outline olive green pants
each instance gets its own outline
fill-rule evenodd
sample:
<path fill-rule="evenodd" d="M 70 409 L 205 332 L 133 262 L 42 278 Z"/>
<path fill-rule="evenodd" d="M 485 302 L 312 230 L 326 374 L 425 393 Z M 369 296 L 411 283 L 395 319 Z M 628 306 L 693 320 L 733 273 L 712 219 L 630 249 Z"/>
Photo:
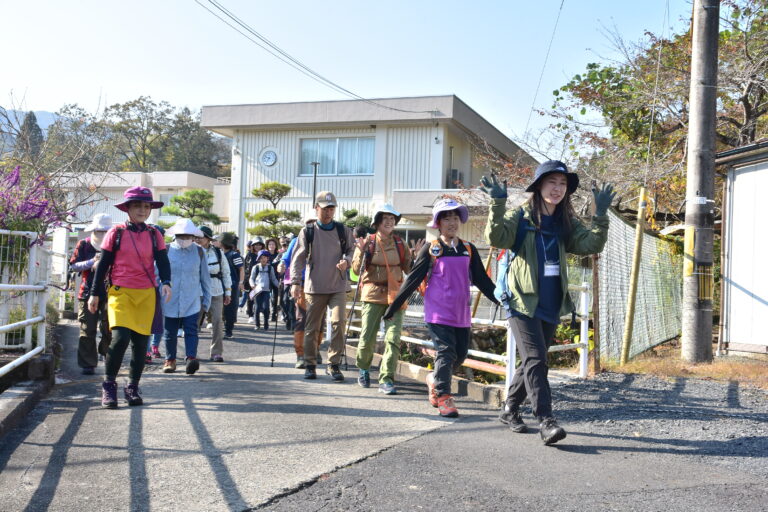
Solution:
<path fill-rule="evenodd" d="M 356 359 L 357 368 L 368 370 L 371 364 L 375 347 L 377 335 L 382 317 L 389 305 L 366 302 L 362 302 L 362 324 Z M 394 376 L 399 357 L 401 336 L 404 310 L 400 309 L 390 320 L 384 322 L 385 339 L 384 352 L 382 358 L 379 374 L 379 383 L 394 382 Z"/>

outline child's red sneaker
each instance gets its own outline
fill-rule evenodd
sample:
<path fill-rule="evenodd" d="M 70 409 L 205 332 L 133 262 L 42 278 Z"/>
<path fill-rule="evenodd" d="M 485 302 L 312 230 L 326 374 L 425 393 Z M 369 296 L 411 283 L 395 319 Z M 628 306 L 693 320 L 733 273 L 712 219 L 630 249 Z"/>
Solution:
<path fill-rule="evenodd" d="M 438 408 L 440 416 L 445 417 L 454 418 L 460 416 L 454 402 L 452 395 L 442 395 L 437 398 L 438 404 Z"/>
<path fill-rule="evenodd" d="M 438 407 L 438 398 L 435 389 L 434 377 L 434 373 L 430 372 L 426 378 L 426 383 L 428 387 L 428 397 L 430 404 L 434 407 Z"/>

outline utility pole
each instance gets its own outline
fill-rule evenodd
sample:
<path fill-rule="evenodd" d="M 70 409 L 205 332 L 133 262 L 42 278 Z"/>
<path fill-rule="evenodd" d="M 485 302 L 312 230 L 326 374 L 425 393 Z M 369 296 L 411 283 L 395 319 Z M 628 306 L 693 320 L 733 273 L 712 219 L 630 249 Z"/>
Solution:
<path fill-rule="evenodd" d="M 690 84 L 690 115 L 689 122 L 684 254 L 682 328 L 682 358 L 689 362 L 710 362 L 712 358 L 712 340 L 713 244 L 716 105 L 719 25 L 719 0 L 695 0 L 693 9 L 692 46 L 692 60 Z"/>

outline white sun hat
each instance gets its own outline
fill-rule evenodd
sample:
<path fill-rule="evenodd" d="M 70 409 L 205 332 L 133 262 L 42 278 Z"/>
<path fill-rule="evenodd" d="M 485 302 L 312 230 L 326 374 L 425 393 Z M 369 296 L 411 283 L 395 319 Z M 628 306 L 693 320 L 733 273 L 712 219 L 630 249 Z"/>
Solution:
<path fill-rule="evenodd" d="M 112 226 L 112 219 L 110 215 L 104 213 L 101 213 L 94 215 L 91 224 L 84 229 L 84 232 L 104 231 L 108 231 Z"/>
<path fill-rule="evenodd" d="M 381 220 L 381 215 L 386 213 L 395 216 L 395 223 L 398 224 L 401 218 L 401 214 L 395 210 L 393 206 L 389 203 L 383 203 L 377 207 L 375 211 L 371 222 L 371 226 L 377 225 Z"/>
<path fill-rule="evenodd" d="M 170 236 L 181 235 L 192 235 L 196 237 L 202 238 L 204 234 L 199 228 L 195 226 L 193 222 L 189 219 L 179 218 L 173 226 L 166 231 L 166 235 Z"/>

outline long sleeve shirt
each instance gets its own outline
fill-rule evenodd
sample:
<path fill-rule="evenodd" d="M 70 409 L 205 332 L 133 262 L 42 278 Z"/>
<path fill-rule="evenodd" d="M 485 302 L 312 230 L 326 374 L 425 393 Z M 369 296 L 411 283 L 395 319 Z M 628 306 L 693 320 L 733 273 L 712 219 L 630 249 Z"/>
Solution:
<path fill-rule="evenodd" d="M 270 291 L 270 285 L 274 286 L 276 289 L 279 285 L 274 268 L 269 262 L 265 265 L 258 263 L 252 267 L 250 276 L 249 277 L 249 282 L 252 290 L 257 294 Z"/>
<path fill-rule="evenodd" d="M 346 271 L 339 270 L 336 266 L 342 258 L 351 263 L 355 245 L 352 230 L 346 226 L 343 231 L 346 238 L 346 250 L 342 255 L 339 235 L 335 226 L 330 229 L 323 229 L 316 221 L 313 228 L 314 237 L 311 247 L 310 262 L 307 261 L 307 227 L 302 229 L 292 256 L 291 265 L 292 284 L 301 284 L 301 277 L 306 267 L 307 271 L 304 277 L 304 292 L 311 294 L 331 294 L 344 292 L 350 289 Z"/>
<path fill-rule="evenodd" d="M 219 250 L 221 263 L 219 259 L 215 246 L 210 245 L 205 249 L 208 268 L 208 272 L 210 276 L 211 284 L 211 297 L 217 297 L 222 295 L 231 296 L 232 280 L 231 273 L 228 261 L 223 251 Z"/>
<path fill-rule="evenodd" d="M 83 300 L 87 300 L 90 296 L 93 278 L 94 274 L 93 267 L 96 262 L 96 256 L 98 252 L 90 242 L 90 236 L 79 241 L 69 261 L 71 269 L 76 272 L 81 273 L 81 281 L 78 293 L 78 299 Z"/>
<path fill-rule="evenodd" d="M 384 318 L 390 318 L 409 298 L 428 274 L 430 268 L 434 263 L 430 254 L 430 244 L 425 244 L 418 254 L 412 270 L 401 286 L 397 296 L 384 314 Z M 488 276 L 475 246 L 471 244 L 471 254 L 469 264 L 469 279 L 491 302 L 498 303 L 494 295 L 495 285 Z M 435 306 L 445 309 L 468 308 L 468 304 L 463 289 L 461 294 L 457 291 L 453 296 L 454 302 L 446 300 Z M 446 258 L 466 256 L 468 251 L 460 241 L 455 247 L 449 247 L 440 240 L 439 243 L 442 249 L 441 258 Z"/>
<path fill-rule="evenodd" d="M 210 307 L 211 299 L 211 280 L 208 269 L 207 259 L 202 248 L 194 244 L 184 249 L 180 248 L 175 241 L 168 247 L 168 258 L 170 262 L 172 291 L 171 298 L 163 307 L 164 316 L 174 318 L 183 318 L 200 312 L 201 307 L 206 310 Z"/>

